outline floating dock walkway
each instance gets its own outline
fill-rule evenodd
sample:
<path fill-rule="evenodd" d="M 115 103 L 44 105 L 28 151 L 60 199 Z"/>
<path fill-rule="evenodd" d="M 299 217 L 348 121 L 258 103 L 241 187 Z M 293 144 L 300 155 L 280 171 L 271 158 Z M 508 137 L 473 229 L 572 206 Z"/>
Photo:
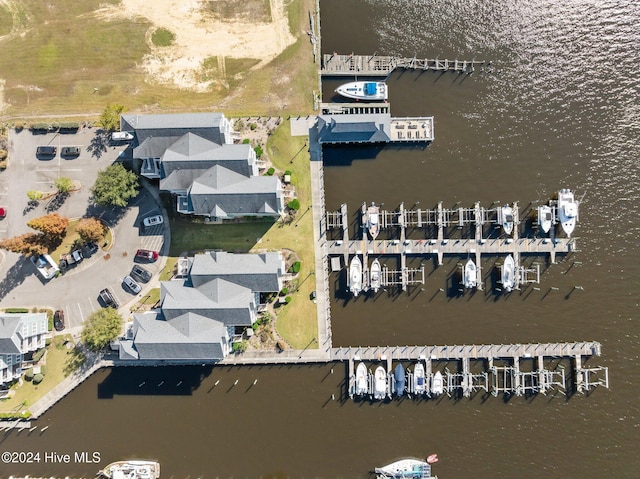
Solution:
<path fill-rule="evenodd" d="M 573 360 L 573 368 L 575 375 L 575 392 L 584 393 L 597 386 L 609 387 L 607 367 L 583 368 L 582 363 L 582 356 L 600 356 L 602 346 L 597 342 L 575 342 L 573 343 L 556 343 L 484 345 L 370 347 L 333 348 L 331 352 L 332 360 L 348 361 L 348 392 L 350 397 L 355 396 L 355 363 L 362 361 L 386 365 L 387 379 L 387 396 L 392 397 L 394 393 L 393 368 L 394 361 L 408 361 L 421 362 L 425 370 L 426 395 L 430 397 L 435 394 L 432 390 L 435 365 L 440 361 L 460 361 L 460 370 L 452 372 L 447 369 L 441 372 L 443 379 L 443 392 L 450 396 L 458 393 L 467 398 L 475 391 L 483 390 L 497 396 L 501 394 L 510 394 L 521 395 L 529 393 L 540 393 L 545 394 L 558 387 L 564 391 L 568 389 L 563 367 L 552 370 L 545 369 L 545 358 L 569 358 Z M 524 360 L 533 360 L 538 368 L 532 371 L 520 371 L 520 362 Z M 483 361 L 486 365 L 484 372 L 471 373 L 471 361 Z M 406 374 L 409 394 L 414 392 L 413 387 L 412 373 L 409 369 Z M 373 379 L 369 373 L 367 397 L 373 395 Z M 496 365 L 497 362 L 509 365 Z"/>
<path fill-rule="evenodd" d="M 327 76 L 387 76 L 397 68 L 420 70 L 445 71 L 472 74 L 478 67 L 489 66 L 490 62 L 471 60 L 459 60 L 416 58 L 406 58 L 394 56 L 380 56 L 375 54 L 371 55 L 338 54 L 334 52 L 333 54 L 323 54 L 320 75 Z"/>
<path fill-rule="evenodd" d="M 327 241 L 325 251 L 328 256 L 343 256 L 345 268 L 349 266 L 349 258 L 354 255 L 362 255 L 365 269 L 370 255 L 400 255 L 401 270 L 393 272 L 383 270 L 382 285 L 401 284 L 403 291 L 411 284 L 424 283 L 424 270 L 408 270 L 405 265 L 406 257 L 412 255 L 435 255 L 441 266 L 445 254 L 474 256 L 476 266 L 481 269 L 481 258 L 482 254 L 505 255 L 513 255 L 516 268 L 515 289 L 520 284 L 539 281 L 539 268 L 526 268 L 520 264 L 520 254 L 548 254 L 554 264 L 557 254 L 568 254 L 576 249 L 576 238 L 555 237 L 554 228 L 550 229 L 550 237 L 519 237 L 518 225 L 520 221 L 517 202 L 513 206 L 513 218 L 514 226 L 512 235 L 503 238 L 489 239 L 484 236 L 484 226 L 492 230 L 502 225 L 501 208 L 485 209 L 477 202 L 473 208 L 463 208 L 445 209 L 441 201 L 434 210 L 407 210 L 402 203 L 397 211 L 379 211 L 380 229 L 399 228 L 399 238 L 382 240 L 370 239 L 364 226 L 360 238 L 350 240 L 348 229 L 349 220 L 346 203 L 342 205 L 340 212 L 326 212 L 322 233 L 326 235 L 326 230 L 339 227 L 342 231 L 342 239 Z M 475 234 L 473 238 L 463 239 L 450 239 L 445 237 L 445 230 L 451 226 L 462 227 L 469 224 L 475 226 Z M 435 237 L 418 240 L 405 238 L 406 227 L 428 228 L 433 226 L 437 229 Z M 363 289 L 367 290 L 368 280 L 364 274 Z M 366 223 L 364 205 L 362 224 Z M 478 290 L 483 288 L 482 282 L 478 281 Z M 336 265 L 333 261 L 331 270 L 336 271 Z"/>

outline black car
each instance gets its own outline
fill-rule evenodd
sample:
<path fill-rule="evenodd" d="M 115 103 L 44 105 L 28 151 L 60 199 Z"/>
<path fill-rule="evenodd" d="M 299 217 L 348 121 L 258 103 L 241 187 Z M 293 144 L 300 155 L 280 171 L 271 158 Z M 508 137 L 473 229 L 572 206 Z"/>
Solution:
<path fill-rule="evenodd" d="M 65 326 L 64 319 L 64 312 L 61 310 L 56 310 L 54 314 L 54 327 L 56 331 L 60 331 L 64 330 Z"/>
<path fill-rule="evenodd" d="M 106 307 L 110 307 L 115 309 L 119 309 L 119 305 L 115 299 L 115 298 L 111 292 L 108 288 L 106 288 L 99 292 L 99 297 L 102 302 Z"/>
<path fill-rule="evenodd" d="M 80 155 L 80 147 L 74 146 L 67 146 L 61 148 L 61 156 L 64 157 L 76 157 Z"/>
<path fill-rule="evenodd" d="M 39 157 L 53 157 L 56 155 L 57 149 L 55 146 L 38 146 L 36 151 L 36 155 Z"/>
<path fill-rule="evenodd" d="M 133 278 L 142 282 L 147 283 L 151 279 L 152 275 L 148 270 L 139 265 L 134 265 L 132 269 L 130 274 Z"/>

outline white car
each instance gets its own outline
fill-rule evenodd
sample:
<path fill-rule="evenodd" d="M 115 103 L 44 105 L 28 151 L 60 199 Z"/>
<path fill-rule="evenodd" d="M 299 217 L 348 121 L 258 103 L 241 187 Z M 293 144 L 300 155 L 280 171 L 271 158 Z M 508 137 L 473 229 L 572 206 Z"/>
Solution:
<path fill-rule="evenodd" d="M 114 141 L 128 141 L 133 140 L 134 137 L 132 133 L 128 132 L 113 132 L 111 136 L 113 142 Z"/>
<path fill-rule="evenodd" d="M 132 278 L 130 276 L 126 276 L 123 281 L 123 282 L 127 288 L 131 290 L 134 294 L 138 294 L 141 290 L 141 286 Z"/>
<path fill-rule="evenodd" d="M 144 227 L 151 227 L 151 226 L 163 224 L 164 220 L 163 216 L 161 215 L 154 215 L 156 216 L 152 216 L 144 218 L 143 223 Z"/>

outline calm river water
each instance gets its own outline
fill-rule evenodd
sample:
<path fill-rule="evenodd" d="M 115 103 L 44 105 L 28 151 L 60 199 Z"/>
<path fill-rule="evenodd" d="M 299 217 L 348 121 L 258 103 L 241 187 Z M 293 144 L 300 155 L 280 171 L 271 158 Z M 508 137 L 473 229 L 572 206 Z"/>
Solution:
<path fill-rule="evenodd" d="M 640 50 L 640 3 L 632 0 L 460 1 L 370 0 L 321 0 L 323 51 L 491 60 L 491 69 L 471 76 L 446 73 L 399 71 L 389 78 L 391 111 L 394 116 L 434 115 L 436 140 L 427 148 L 340 148 L 325 152 L 327 209 L 334 210 L 345 201 L 354 214 L 363 201 L 374 201 L 391 210 L 401 203 L 428 208 L 441 201 L 448 207 L 519 201 L 523 210 L 549 199 L 559 188 L 570 187 L 582 200 L 577 235 L 579 251 L 550 265 L 545 257 L 526 259 L 541 264 L 541 284 L 504 296 L 492 289 L 458 296 L 456 283 L 460 258 L 446 258 L 442 267 L 425 257 L 426 285 L 403 294 L 391 291 L 353 300 L 338 291 L 332 299 L 334 345 L 500 343 L 594 340 L 602 342 L 602 355 L 587 364 L 609 366 L 611 388 L 565 398 L 562 394 L 504 399 L 480 394 L 470 399 L 408 400 L 374 404 L 344 400 L 345 367 L 341 364 L 296 367 L 188 368 L 125 369 L 99 372 L 37 422 L 51 427 L 43 433 L 13 432 L 0 437 L 2 451 L 99 452 L 100 464 L 46 464 L 0 467 L 0 475 L 91 476 L 107 462 L 125 457 L 158 458 L 165 478 L 268 477 L 367 478 L 371 469 L 401 457 L 439 453 L 440 461 L 433 471 L 441 478 L 638 478 L 640 468 L 639 367 L 638 309 L 640 284 L 639 241 L 640 163 L 635 142 L 640 135 L 638 58 Z M 487 258 L 483 273 L 486 284 L 494 287 L 494 258 Z M 326 102 L 340 81 L 328 80 L 323 87 Z M 330 283 L 342 285 L 336 275 Z"/>

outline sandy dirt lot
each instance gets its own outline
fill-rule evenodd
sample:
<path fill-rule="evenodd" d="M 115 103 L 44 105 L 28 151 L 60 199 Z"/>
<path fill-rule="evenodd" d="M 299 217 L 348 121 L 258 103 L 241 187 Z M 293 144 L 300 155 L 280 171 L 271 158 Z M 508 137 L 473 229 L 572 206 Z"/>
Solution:
<path fill-rule="evenodd" d="M 154 27 L 147 34 L 148 43 L 153 52 L 145 56 L 141 66 L 154 81 L 196 91 L 205 91 L 210 88 L 212 81 L 201 75 L 204 60 L 216 56 L 219 64 L 224 65 L 224 57 L 260 59 L 260 62 L 252 68 L 258 68 L 269 62 L 295 41 L 290 31 L 285 9 L 286 0 L 268 0 L 270 18 L 260 18 L 252 22 L 250 18 L 216 18 L 207 8 L 208 0 L 154 0 L 152 8 L 147 0 L 122 0 L 122 4 L 115 7 L 102 8 L 96 13 L 99 17 L 108 18 L 120 17 L 125 18 L 142 17 L 153 23 Z M 155 47 L 151 41 L 151 35 L 156 28 L 165 28 L 175 34 L 175 43 L 168 47 Z"/>

